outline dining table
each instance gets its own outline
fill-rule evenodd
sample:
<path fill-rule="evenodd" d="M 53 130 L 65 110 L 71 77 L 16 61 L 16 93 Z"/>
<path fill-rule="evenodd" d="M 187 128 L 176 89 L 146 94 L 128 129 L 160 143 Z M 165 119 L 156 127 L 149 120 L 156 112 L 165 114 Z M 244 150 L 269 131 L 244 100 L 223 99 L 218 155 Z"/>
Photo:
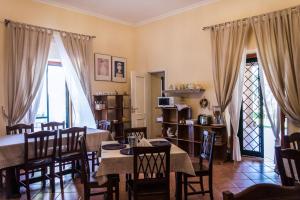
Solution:
<path fill-rule="evenodd" d="M 15 198 L 20 196 L 20 186 L 17 181 L 16 172 L 17 167 L 24 163 L 24 151 L 25 145 L 24 134 L 17 134 L 15 135 L 10 135 L 0 136 L 0 169 L 6 171 L 5 177 L 6 185 L 6 194 L 7 198 Z M 88 152 L 98 151 L 101 143 L 103 141 L 113 140 L 110 132 L 106 130 L 102 130 L 90 128 L 88 128 L 86 135 L 86 143 Z"/>
<path fill-rule="evenodd" d="M 102 141 L 101 146 L 101 159 L 100 166 L 97 171 L 95 175 L 96 177 L 100 177 L 105 175 L 108 176 L 112 174 L 133 174 L 133 155 L 126 155 L 122 154 L 120 149 L 113 150 L 109 150 L 103 149 L 103 146 L 110 144 L 115 144 L 119 141 Z M 184 173 L 189 174 L 195 176 L 195 172 L 193 167 L 192 162 L 187 152 L 175 145 L 176 144 L 168 143 L 171 145 L 170 154 L 170 171 L 175 172 L 176 180 L 176 200 L 182 199 L 182 174 Z M 149 143 L 156 141 L 168 141 L 162 138 L 158 138 L 156 139 L 148 139 Z M 129 148 L 128 143 L 126 148 Z M 107 189 L 112 189 L 111 187 Z M 107 193 L 110 194 L 110 192 Z"/>

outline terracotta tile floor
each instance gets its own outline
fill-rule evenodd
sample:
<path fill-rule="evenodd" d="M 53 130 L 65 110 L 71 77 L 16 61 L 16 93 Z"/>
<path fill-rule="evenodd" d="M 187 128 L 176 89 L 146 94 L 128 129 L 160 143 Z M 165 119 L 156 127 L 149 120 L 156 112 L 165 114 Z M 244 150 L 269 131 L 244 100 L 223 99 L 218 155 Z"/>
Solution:
<path fill-rule="evenodd" d="M 238 163 L 229 163 L 218 164 L 214 165 L 214 196 L 216 200 L 222 199 L 222 192 L 228 190 L 232 191 L 234 193 L 240 192 L 242 190 L 252 185 L 259 183 L 271 183 L 280 184 L 280 178 L 274 171 L 274 165 L 273 161 L 268 159 L 264 159 L 248 158 L 244 157 L 242 162 Z M 65 178 L 65 188 L 64 194 L 61 193 L 59 187 L 59 182 L 57 182 L 56 193 L 51 194 L 48 186 L 44 191 L 40 189 L 41 184 L 34 184 L 31 186 L 32 192 L 32 199 L 37 200 L 46 200 L 50 199 L 61 200 L 59 199 L 72 200 L 83 199 L 82 195 L 83 193 L 83 189 L 82 185 L 78 179 L 74 181 L 69 176 Z M 127 200 L 127 194 L 124 186 L 125 178 L 122 174 L 121 178 L 120 193 L 120 200 Z M 171 199 L 174 200 L 175 188 L 175 182 L 174 173 L 171 176 Z M 208 194 L 204 196 L 200 195 L 190 196 L 189 199 L 198 199 L 202 200 L 210 199 Z M 24 188 L 21 188 L 22 195 L 21 199 L 26 199 L 25 190 Z M 6 199 L 3 190 L 0 193 L 0 199 Z M 90 199 L 105 199 L 101 196 L 96 196 Z M 205 180 L 205 188 L 207 185 L 207 180 Z"/>

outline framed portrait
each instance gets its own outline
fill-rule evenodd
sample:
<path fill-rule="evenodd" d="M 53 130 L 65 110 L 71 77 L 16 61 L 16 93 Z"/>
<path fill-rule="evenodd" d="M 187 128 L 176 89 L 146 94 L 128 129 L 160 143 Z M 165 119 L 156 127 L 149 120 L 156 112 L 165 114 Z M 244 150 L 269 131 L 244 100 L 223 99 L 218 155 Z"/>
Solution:
<path fill-rule="evenodd" d="M 95 57 L 95 80 L 98 81 L 111 81 L 111 74 L 112 76 L 111 69 L 111 56 L 109 55 L 101 54 L 97 54 L 96 52 Z"/>
<path fill-rule="evenodd" d="M 126 64 L 127 66 L 126 62 L 126 58 L 116 57 L 112 57 L 112 81 L 117 82 L 126 82 Z"/>

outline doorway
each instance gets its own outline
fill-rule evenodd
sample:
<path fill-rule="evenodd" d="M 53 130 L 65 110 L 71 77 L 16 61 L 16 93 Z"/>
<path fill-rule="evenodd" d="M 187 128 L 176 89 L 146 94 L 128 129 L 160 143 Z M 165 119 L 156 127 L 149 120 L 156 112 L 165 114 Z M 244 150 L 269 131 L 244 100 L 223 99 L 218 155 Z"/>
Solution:
<path fill-rule="evenodd" d="M 244 72 L 244 79 L 242 101 L 242 105 L 241 109 L 240 122 L 239 135 L 242 155 L 254 156 L 259 157 L 264 157 L 264 140 L 263 117 L 263 100 L 261 87 L 260 82 L 260 76 L 261 78 L 259 67 L 256 56 L 248 56 L 246 60 L 246 64 Z"/>
<path fill-rule="evenodd" d="M 165 71 L 159 71 L 157 72 L 151 72 L 150 74 L 150 78 L 151 92 L 150 90 L 151 96 L 151 105 L 150 130 L 150 136 L 151 138 L 160 137 L 161 135 L 161 124 L 159 124 L 156 119 L 162 116 L 162 114 L 160 107 L 159 109 L 157 103 L 157 98 L 161 96 L 165 96 L 164 92 L 165 88 Z"/>

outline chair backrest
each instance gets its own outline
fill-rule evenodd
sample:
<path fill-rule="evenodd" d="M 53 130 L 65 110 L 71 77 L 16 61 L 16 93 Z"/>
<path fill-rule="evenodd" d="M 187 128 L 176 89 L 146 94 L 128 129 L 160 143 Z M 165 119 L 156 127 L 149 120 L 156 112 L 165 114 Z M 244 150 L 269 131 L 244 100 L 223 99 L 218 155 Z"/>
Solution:
<path fill-rule="evenodd" d="M 214 147 L 215 141 L 215 132 L 203 131 L 201 147 L 200 152 L 199 158 L 200 166 L 200 170 L 203 166 L 203 161 L 207 161 L 208 163 L 208 167 L 210 171 L 211 172 L 212 172 L 213 164 Z"/>
<path fill-rule="evenodd" d="M 170 165 L 170 146 L 164 146 L 160 147 L 134 147 L 133 149 L 134 159 L 133 163 L 134 167 L 134 177 L 133 181 L 135 186 L 149 184 L 158 184 L 162 186 L 167 192 L 169 191 Z"/>
<path fill-rule="evenodd" d="M 88 157 L 87 152 L 85 137 L 84 136 L 80 136 L 79 138 L 79 142 L 81 155 L 81 163 L 82 177 L 85 183 L 87 183 L 89 179 L 88 178 L 90 175 L 90 170 Z"/>
<path fill-rule="evenodd" d="M 296 182 L 300 183 L 300 150 L 290 149 L 281 149 L 280 147 L 276 147 L 275 150 L 277 164 L 279 173 L 280 173 L 282 185 L 289 186 L 293 186 Z"/>
<path fill-rule="evenodd" d="M 108 120 L 101 120 L 100 122 L 99 120 L 98 127 L 98 128 L 102 130 L 106 130 L 111 131 L 111 122 Z"/>
<path fill-rule="evenodd" d="M 41 129 L 44 130 L 54 130 L 65 129 L 65 123 L 64 121 L 62 122 L 53 122 L 45 123 L 41 123 Z"/>
<path fill-rule="evenodd" d="M 17 125 L 10 126 L 6 126 L 6 131 L 7 135 L 9 135 L 22 134 L 26 132 L 27 133 L 33 133 L 34 131 L 34 124 L 15 124 Z"/>
<path fill-rule="evenodd" d="M 57 139 L 57 131 L 38 131 L 40 132 L 29 133 L 31 134 L 25 133 L 24 132 L 25 145 L 24 160 L 26 165 L 27 162 L 32 160 L 36 160 L 48 158 L 52 158 L 54 160 L 56 155 Z"/>
<path fill-rule="evenodd" d="M 80 153 L 79 137 L 82 136 L 86 137 L 86 135 L 87 127 L 74 127 L 66 129 L 62 130 L 59 130 L 59 135 L 58 144 L 59 148 L 58 152 L 59 156 L 62 156 L 64 154 L 76 152 Z"/>
<path fill-rule="evenodd" d="M 292 199 L 294 200 L 299 199 L 300 190 L 300 186 L 294 187 L 285 187 L 273 184 L 256 184 L 246 189 L 239 193 L 235 194 L 232 193 L 228 191 L 223 192 L 223 200 L 287 200 Z"/>
<path fill-rule="evenodd" d="M 284 136 L 284 146 L 285 144 L 284 148 L 288 148 L 300 150 L 300 132 L 294 132 L 296 133 L 291 133 L 293 134 L 289 135 Z"/>
<path fill-rule="evenodd" d="M 139 139 L 138 140 L 144 139 L 142 138 L 147 138 L 147 127 L 137 127 L 135 128 L 128 128 L 124 130 L 124 137 L 125 139 L 130 135 L 135 136 Z"/>

